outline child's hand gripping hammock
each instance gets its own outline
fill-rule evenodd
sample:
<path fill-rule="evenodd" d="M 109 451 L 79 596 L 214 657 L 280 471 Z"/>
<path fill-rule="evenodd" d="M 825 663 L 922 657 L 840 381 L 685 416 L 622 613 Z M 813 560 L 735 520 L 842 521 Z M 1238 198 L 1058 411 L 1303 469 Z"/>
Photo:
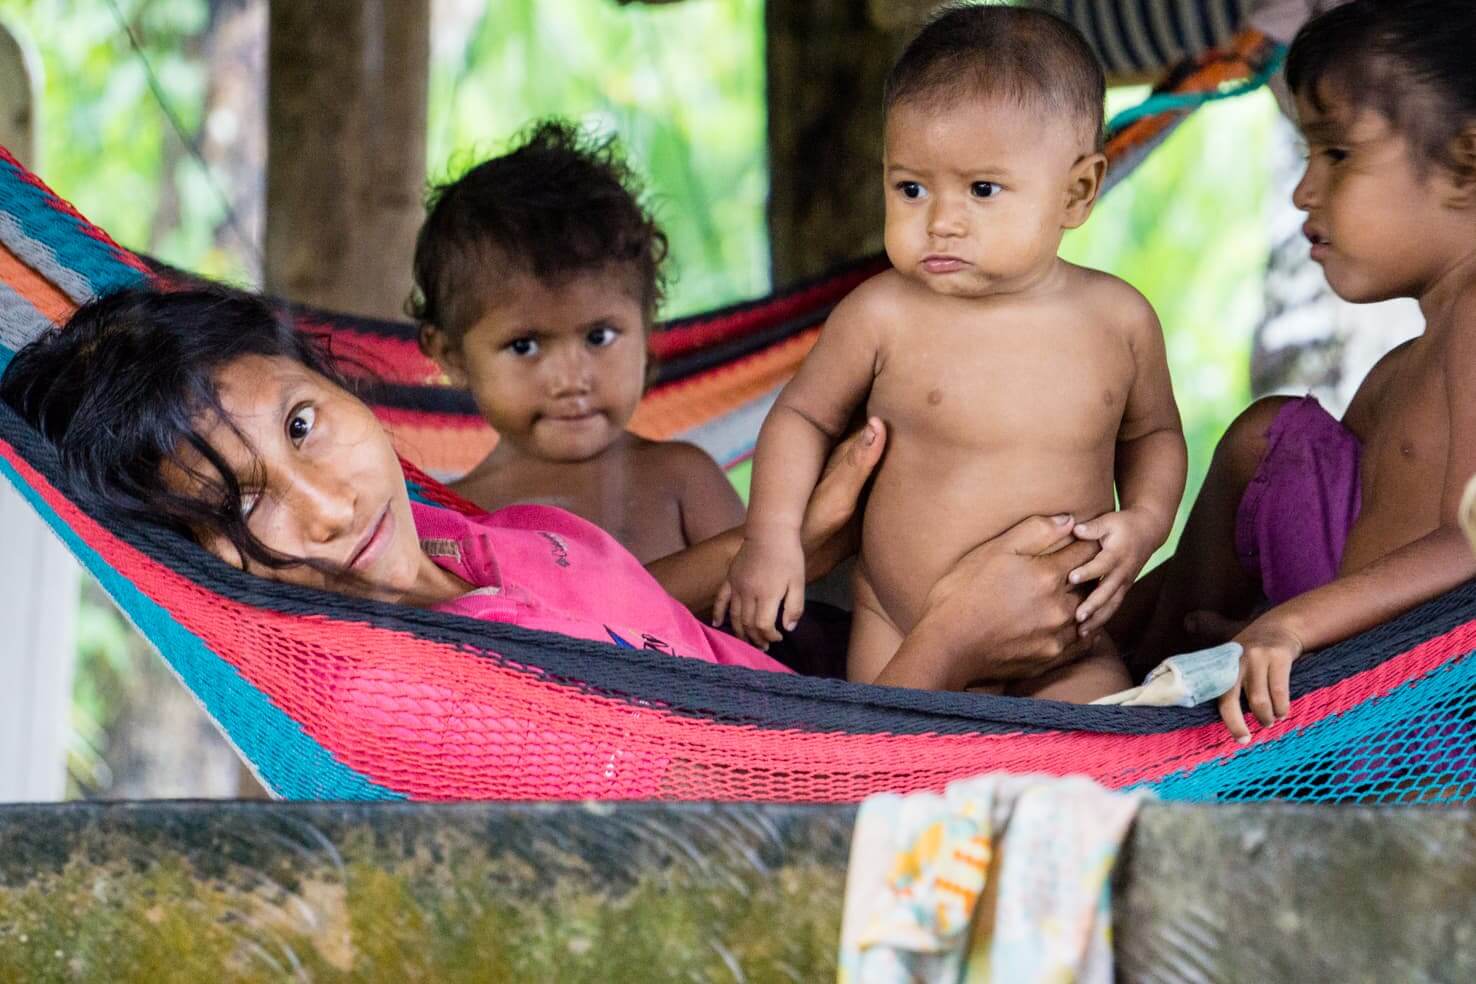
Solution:
<path fill-rule="evenodd" d="M 1165 798 L 1455 801 L 1476 798 L 1471 735 L 1476 701 L 1476 588 L 1466 586 L 1384 627 L 1299 662 L 1292 679 L 1292 716 L 1242 748 L 1229 737 L 1212 709 L 1081 707 L 1007 698 L 900 691 L 727 668 L 292 587 L 236 572 L 185 539 L 94 511 L 68 496 L 53 452 L 11 412 L 0 407 L 0 469 L 100 581 L 276 793 L 289 798 L 654 798 L 844 802 L 886 790 L 940 789 L 954 779 L 990 770 L 1087 774 L 1111 787 L 1152 786 Z M 765 400 L 803 353 L 813 326 L 872 262 L 790 293 L 677 324 L 659 338 L 667 374 L 642 413 L 651 433 L 701 435 L 739 447 L 757 426 Z M 63 321 L 77 302 L 114 287 L 173 278 L 114 244 L 8 156 L 0 154 L 0 365 L 27 340 Z M 411 386 L 427 377 L 407 327 L 302 312 L 302 325 L 332 331 L 336 344 L 358 346 L 397 385 L 379 394 L 378 413 L 434 468 L 454 471 L 449 452 L 478 434 L 455 391 Z M 455 505 L 454 497 L 410 467 L 421 495 Z"/>

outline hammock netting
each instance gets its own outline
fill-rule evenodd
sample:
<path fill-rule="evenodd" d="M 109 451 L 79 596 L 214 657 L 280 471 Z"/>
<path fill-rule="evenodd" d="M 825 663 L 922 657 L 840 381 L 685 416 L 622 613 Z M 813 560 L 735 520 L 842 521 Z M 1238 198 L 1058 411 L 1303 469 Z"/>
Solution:
<path fill-rule="evenodd" d="M 904 691 L 731 668 L 272 583 L 235 571 L 175 534 L 101 513 L 70 497 L 53 450 L 9 409 L 0 405 L 0 468 L 151 642 L 274 793 L 295 799 L 685 799 L 847 803 L 880 791 L 937 789 L 954 779 L 991 770 L 1087 774 L 1111 787 L 1148 786 L 1169 799 L 1468 801 L 1476 790 L 1472 734 L 1476 708 L 1476 585 L 1465 586 L 1369 633 L 1299 660 L 1292 677 L 1292 715 L 1243 748 L 1231 740 L 1212 709 L 1093 708 L 1011 698 Z M 882 262 L 875 259 L 783 294 L 667 325 L 652 339 L 662 370 L 634 425 L 649 437 L 694 439 L 726 465 L 743 459 L 774 393 L 802 358 L 829 307 Z M 0 368 L 24 342 L 64 321 L 76 304 L 110 289 L 149 282 L 166 288 L 187 278 L 118 247 L 8 155 L 0 152 Z M 481 458 L 494 441 L 466 394 L 448 389 L 415 348 L 412 326 L 293 309 L 301 328 L 323 333 L 382 378 L 370 401 L 397 439 L 415 495 L 459 508 L 468 507 L 428 475 L 454 475 Z M 1116 173 L 1174 123 L 1172 115 L 1134 123 L 1112 143 Z M 1267 53 L 1264 39 L 1242 37 L 1236 49 L 1243 76 Z M 1218 85 L 1221 63 L 1204 68 Z"/>

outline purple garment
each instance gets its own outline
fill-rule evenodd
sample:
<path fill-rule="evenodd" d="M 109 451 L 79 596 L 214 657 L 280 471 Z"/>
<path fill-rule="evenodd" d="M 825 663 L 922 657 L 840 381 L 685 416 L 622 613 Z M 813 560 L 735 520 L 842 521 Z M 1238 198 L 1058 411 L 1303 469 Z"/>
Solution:
<path fill-rule="evenodd" d="M 1311 396 L 1286 403 L 1268 428 L 1268 448 L 1238 507 L 1236 525 L 1236 551 L 1246 571 L 1259 577 L 1264 595 L 1273 606 L 1332 581 L 1337 576 L 1346 541 L 1361 508 L 1359 466 L 1361 447 L 1359 440 Z"/>

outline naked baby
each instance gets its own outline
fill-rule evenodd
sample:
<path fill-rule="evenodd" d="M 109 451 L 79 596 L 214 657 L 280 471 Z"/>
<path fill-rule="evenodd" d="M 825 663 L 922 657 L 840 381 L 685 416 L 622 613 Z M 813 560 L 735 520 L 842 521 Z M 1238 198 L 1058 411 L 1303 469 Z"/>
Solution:
<path fill-rule="evenodd" d="M 1064 232 L 1088 219 L 1106 168 L 1101 143 L 1104 78 L 1093 53 L 1073 27 L 1045 13 L 1001 5 L 952 8 L 925 27 L 904 52 L 886 82 L 884 172 L 886 250 L 893 268 L 862 284 L 834 310 L 814 348 L 767 418 L 759 438 L 746 536 L 720 600 L 738 633 L 759 644 L 777 639 L 776 620 L 792 626 L 803 607 L 804 568 L 798 533 L 803 507 L 831 447 L 861 404 L 889 427 L 890 443 L 864 514 L 847 673 L 853 681 L 888 683 L 887 664 L 918 617 L 929 590 L 965 553 L 1031 514 L 1077 517 L 1075 536 L 1100 542 L 1099 554 L 1071 574 L 1075 583 L 1095 584 L 1079 610 L 1085 655 L 1035 679 L 954 681 L 1014 695 L 1086 702 L 1130 685 L 1125 667 L 1099 630 L 1171 527 L 1185 481 L 1186 452 L 1159 325 L 1147 300 L 1118 278 L 1070 264 L 1056 255 Z"/>

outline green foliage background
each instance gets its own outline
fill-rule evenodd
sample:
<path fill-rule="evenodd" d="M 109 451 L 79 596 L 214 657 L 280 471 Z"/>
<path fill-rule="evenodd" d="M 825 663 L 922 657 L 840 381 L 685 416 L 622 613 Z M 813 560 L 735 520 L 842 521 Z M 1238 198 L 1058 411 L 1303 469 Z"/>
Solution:
<path fill-rule="evenodd" d="M 436 6 L 430 92 L 429 170 L 433 181 L 453 176 L 479 158 L 502 149 L 514 133 L 541 115 L 563 114 L 620 137 L 671 239 L 673 284 L 666 313 L 674 316 L 761 294 L 769 288 L 764 208 L 768 185 L 765 155 L 763 0 L 697 0 L 669 6 L 619 6 L 611 0 L 441 0 Z M 123 243 L 182 267 L 239 281 L 248 279 L 242 251 L 221 246 L 226 211 L 217 181 L 185 156 L 119 20 L 131 26 L 155 72 L 161 95 L 192 140 L 199 139 L 207 81 L 201 50 L 208 0 L 2 0 L 0 15 L 31 39 L 45 71 L 38 170 L 57 191 Z M 1223 427 L 1248 400 L 1249 339 L 1259 314 L 1266 245 L 1267 150 L 1275 104 L 1263 93 L 1204 109 L 1103 202 L 1085 227 L 1068 237 L 1064 256 L 1120 275 L 1146 293 L 1163 322 L 1191 454 L 1190 503 Z M 128 654 L 143 651 L 126 637 L 116 616 L 99 616 L 95 600 L 84 607 L 77 775 L 105 775 L 98 747 Z M 1115 92 L 1114 105 L 1129 105 L 1142 92 Z"/>

